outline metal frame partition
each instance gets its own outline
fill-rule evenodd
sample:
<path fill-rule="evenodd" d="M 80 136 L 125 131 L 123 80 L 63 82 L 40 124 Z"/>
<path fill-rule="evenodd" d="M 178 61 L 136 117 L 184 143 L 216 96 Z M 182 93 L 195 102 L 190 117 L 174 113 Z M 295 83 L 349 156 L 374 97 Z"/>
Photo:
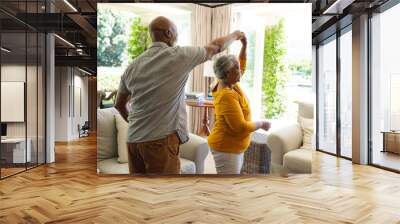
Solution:
<path fill-rule="evenodd" d="M 341 129 L 340 104 L 341 100 L 340 93 L 341 89 L 340 87 L 341 75 L 342 75 L 341 71 L 340 44 L 340 37 L 347 32 L 351 30 L 353 15 L 348 15 L 338 20 L 335 24 L 328 28 L 315 38 L 314 39 L 314 45 L 316 45 L 316 114 L 316 145 L 317 151 L 325 153 L 349 160 L 353 159 L 342 155 L 341 144 Z M 336 123 L 336 153 L 332 153 L 322 149 L 319 141 L 320 137 L 320 132 L 319 123 L 321 122 L 319 118 L 321 112 L 319 108 L 320 93 L 321 89 L 320 82 L 320 70 L 321 58 L 319 52 L 320 44 L 328 41 L 336 41 Z M 368 100 L 368 125 L 367 123 L 368 131 L 368 159 L 367 163 L 372 166 L 389 171 L 400 173 L 400 170 L 394 169 L 373 163 L 372 122 L 372 96 L 373 92 L 372 83 L 372 54 L 374 53 L 372 47 L 372 29 L 373 29 L 371 21 L 373 17 L 373 13 L 381 13 L 391 8 L 400 3 L 400 0 L 388 0 L 383 4 L 376 8 L 364 10 L 368 14 L 367 43 L 368 48 L 367 59 L 367 77 L 368 87 L 367 85 L 368 92 L 367 96 Z M 337 36 L 331 40 L 328 39 L 335 35 Z"/>
<path fill-rule="evenodd" d="M 324 34 L 323 33 L 324 37 L 317 42 L 316 47 L 316 147 L 318 151 L 343 158 L 349 160 L 353 160 L 350 158 L 342 155 L 341 150 L 341 118 L 340 114 L 341 110 L 340 106 L 341 102 L 340 92 L 341 90 L 340 86 L 341 76 L 341 68 L 340 45 L 340 37 L 347 32 L 351 32 L 351 16 L 346 16 L 348 17 L 343 18 L 342 22 L 339 26 L 339 23 L 333 25 L 330 31 L 328 31 L 330 35 Z M 319 138 L 320 134 L 319 122 L 320 122 L 319 116 L 321 112 L 319 109 L 319 97 L 321 89 L 319 85 L 320 77 L 319 71 L 320 65 L 320 60 L 319 49 L 321 44 L 330 42 L 331 41 L 336 41 L 336 58 L 335 62 L 336 66 L 336 109 L 335 107 L 336 115 L 336 142 L 336 152 L 332 153 L 320 148 Z"/>
<path fill-rule="evenodd" d="M 46 106 L 47 86 L 47 41 L 46 39 L 47 33 L 40 31 L 17 18 L 11 13 L 4 9 L 0 3 L 0 12 L 21 25 L 25 30 L 13 31 L 6 31 L 0 27 L 0 46 L 4 46 L 3 39 L 4 34 L 20 34 L 24 35 L 24 48 L 25 58 L 23 59 L 25 62 L 24 67 L 25 76 L 24 93 L 24 128 L 25 149 L 24 156 L 25 162 L 24 169 L 7 175 L 4 175 L 2 163 L 2 144 L 0 144 L 0 180 L 10 177 L 47 163 L 47 155 L 46 151 L 47 147 L 47 120 Z M 36 69 L 29 74 L 35 76 L 36 84 L 31 87 L 36 88 L 35 93 L 31 92 L 36 98 L 36 107 L 35 111 L 37 116 L 33 115 L 36 122 L 33 120 L 31 125 L 37 125 L 32 127 L 36 130 L 35 136 L 31 136 L 32 140 L 36 142 L 36 161 L 28 163 L 28 114 L 28 107 L 27 103 L 28 99 L 28 66 L 31 62 Z M 21 4 L 25 4 L 25 19 L 27 18 L 28 8 L 28 2 L 31 3 L 36 4 L 36 12 L 39 13 L 39 2 L 41 3 L 46 2 L 37 0 L 33 1 L 21 1 Z M 4 58 L 1 52 L 0 57 L 0 83 L 2 80 L 2 70 Z M 39 66 L 42 67 L 41 73 L 42 91 L 39 97 Z M 39 121 L 42 122 L 42 141 L 39 145 Z M 31 61 L 28 56 L 28 52 L 33 52 L 36 56 L 36 60 Z M 39 98 L 42 102 L 42 112 L 41 117 L 39 117 Z M 36 38 L 36 41 L 28 42 L 28 34 L 31 34 L 33 38 Z M 28 51 L 28 44 L 36 45 L 33 50 Z M 40 64 L 39 56 L 40 58 L 41 56 L 42 64 Z M 0 86 L 0 98 L 1 96 L 1 84 Z M 42 153 L 40 159 L 39 158 L 40 151 Z M 39 54 L 40 45 L 42 48 Z M 1 22 L 0 26 L 4 25 Z M 0 104 L 0 110 L 2 109 Z"/>
<path fill-rule="evenodd" d="M 388 0 L 383 4 L 376 8 L 368 11 L 368 30 L 367 34 L 368 42 L 368 52 L 367 56 L 368 64 L 367 76 L 368 84 L 368 123 L 368 165 L 379 168 L 385 170 L 397 173 L 400 173 L 400 170 L 395 169 L 385 166 L 374 163 L 373 156 L 373 141 L 372 118 L 372 95 L 374 90 L 372 87 L 372 57 L 373 53 L 372 41 L 373 41 L 372 37 L 372 33 L 373 29 L 372 25 L 373 13 L 382 13 L 386 11 L 399 4 L 400 0 Z"/>

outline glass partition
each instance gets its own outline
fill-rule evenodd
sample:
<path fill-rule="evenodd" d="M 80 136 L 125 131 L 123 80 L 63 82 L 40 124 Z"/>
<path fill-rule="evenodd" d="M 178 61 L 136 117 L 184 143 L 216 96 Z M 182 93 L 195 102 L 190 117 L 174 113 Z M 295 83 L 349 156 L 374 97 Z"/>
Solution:
<path fill-rule="evenodd" d="M 372 55 L 371 92 L 370 111 L 372 145 L 371 158 L 372 164 L 395 170 L 400 171 L 400 105 L 399 101 L 400 89 L 400 64 L 398 58 L 398 54 L 400 50 L 400 45 L 397 43 L 400 38 L 400 33 L 393 27 L 397 27 L 400 20 L 400 6 L 399 4 L 382 13 L 374 15 L 371 19 L 372 49 L 371 47 Z"/>
<path fill-rule="evenodd" d="M 26 62 L 27 58 L 26 37 L 26 32 L 16 32 L 4 33 L 1 34 L 1 84 L 1 122 L 3 126 L 3 130 L 1 144 L 1 156 L 2 160 L 1 171 L 2 178 L 26 170 L 26 162 L 30 162 L 31 152 L 29 149 L 27 152 L 26 136 L 27 132 L 26 119 L 26 87 L 27 69 Z"/>
<path fill-rule="evenodd" d="M 318 150 L 336 154 L 336 132 L 336 93 L 337 95 L 336 86 L 336 49 L 336 36 L 334 36 L 326 42 L 319 45 L 318 52 L 319 59 L 318 62 L 318 87 L 318 121 Z"/>
<path fill-rule="evenodd" d="M 27 89 L 26 100 L 27 108 L 26 106 L 27 118 L 27 151 L 30 151 L 29 155 L 30 157 L 27 164 L 27 168 L 33 167 L 37 165 L 37 159 L 38 155 L 37 151 L 38 147 L 38 141 L 37 136 L 38 128 L 38 113 L 37 109 L 38 99 L 38 90 L 37 86 L 38 82 L 38 65 L 37 67 L 38 59 L 38 47 L 37 49 L 38 41 L 38 37 L 37 33 L 33 32 L 29 32 L 27 35 L 27 44 L 28 60 L 26 65 L 27 69 Z"/>
<path fill-rule="evenodd" d="M 0 179 L 4 178 L 37 166 L 37 165 L 45 163 L 45 71 L 44 67 L 46 57 L 45 46 L 46 42 L 44 34 L 17 19 L 26 16 L 25 12 L 32 13 L 38 13 L 43 12 L 44 1 L 36 1 L 32 2 L 22 1 L 1 1 L 0 8 L 7 10 L 14 10 L 15 14 L 8 14 L 0 11 L 0 40 L 1 54 L 0 61 L 1 103 L 0 108 L 1 132 L 0 157 Z"/>
<path fill-rule="evenodd" d="M 340 128 L 340 142 L 341 146 L 340 149 L 341 155 L 348 158 L 352 158 L 352 38 L 351 25 L 348 31 L 344 33 L 340 36 L 340 123 L 341 121 Z"/>

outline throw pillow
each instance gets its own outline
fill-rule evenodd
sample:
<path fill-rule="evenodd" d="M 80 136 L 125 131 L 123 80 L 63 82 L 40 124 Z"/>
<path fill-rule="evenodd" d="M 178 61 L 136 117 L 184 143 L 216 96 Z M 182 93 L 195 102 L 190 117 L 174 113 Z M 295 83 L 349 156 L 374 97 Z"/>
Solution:
<path fill-rule="evenodd" d="M 301 102 L 300 101 L 296 102 L 298 105 L 298 121 L 300 124 L 300 118 L 303 117 L 301 118 L 313 119 L 314 117 L 314 105 L 312 103 L 306 102 Z"/>
<path fill-rule="evenodd" d="M 119 113 L 115 108 L 108 108 L 106 109 L 98 109 L 97 112 L 97 157 L 98 161 L 113 158 L 117 156 L 117 133 L 114 115 Z"/>
<path fill-rule="evenodd" d="M 303 132 L 303 143 L 301 148 L 308 149 L 312 149 L 312 140 L 314 132 L 314 121 L 313 119 L 309 119 L 302 117 L 300 117 L 300 124 L 302 128 Z"/>
<path fill-rule="evenodd" d="M 117 130 L 117 135 L 118 155 L 118 162 L 121 163 L 127 163 L 128 161 L 128 153 L 127 142 L 128 126 L 128 122 L 125 121 L 120 114 L 116 114 L 115 117 L 116 124 Z"/>

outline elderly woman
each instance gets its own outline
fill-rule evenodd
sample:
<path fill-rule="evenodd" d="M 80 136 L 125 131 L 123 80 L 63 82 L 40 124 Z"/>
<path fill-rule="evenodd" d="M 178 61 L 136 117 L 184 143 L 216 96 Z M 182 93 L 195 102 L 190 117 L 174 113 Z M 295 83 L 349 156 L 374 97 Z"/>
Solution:
<path fill-rule="evenodd" d="M 216 119 L 215 124 L 208 138 L 208 143 L 211 149 L 214 158 L 217 171 L 218 174 L 240 174 L 243 161 L 244 152 L 248 147 L 250 143 L 250 134 L 256 130 L 261 128 L 267 130 L 271 127 L 270 123 L 266 121 L 251 121 L 251 114 L 248 100 L 241 88 L 239 84 L 240 79 L 245 70 L 246 62 L 246 51 L 247 41 L 244 35 L 241 39 L 242 45 L 238 61 L 234 55 L 225 55 L 218 58 L 214 64 L 214 72 L 219 80 L 217 84 L 212 90 L 212 94 L 214 98 L 215 114 Z"/>

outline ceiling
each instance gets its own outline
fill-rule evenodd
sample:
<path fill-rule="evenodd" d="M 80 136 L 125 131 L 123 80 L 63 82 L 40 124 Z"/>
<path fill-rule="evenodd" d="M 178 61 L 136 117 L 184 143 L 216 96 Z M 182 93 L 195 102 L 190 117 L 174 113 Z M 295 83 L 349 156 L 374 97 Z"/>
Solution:
<path fill-rule="evenodd" d="M 95 74 L 97 62 L 96 57 L 96 37 L 97 19 L 96 15 L 97 3 L 135 2 L 131 0 L 67 0 L 47 0 L 48 4 L 46 8 L 45 0 L 26 1 L 24 0 L 1 0 L 0 5 L 0 20 L 4 31 L 18 32 L 28 26 L 40 31 L 55 32 L 60 38 L 56 38 L 56 65 L 72 65 L 79 66 Z M 265 1 L 255 0 L 243 1 L 231 0 L 229 3 L 217 1 L 198 1 L 198 4 L 209 7 L 219 7 L 227 4 L 252 2 L 257 3 L 312 3 L 312 34 L 314 42 L 319 41 L 334 32 L 339 20 L 347 18 L 351 24 L 351 17 L 363 12 L 366 10 L 376 8 L 388 0 L 269 0 Z M 172 2 L 169 0 L 157 0 L 153 1 L 145 0 L 139 2 L 155 2 L 159 3 Z M 51 7 L 54 13 L 47 13 Z M 340 25 L 346 26 L 345 21 Z M 195 2 L 187 0 L 182 2 Z M 70 47 L 72 43 L 75 47 Z"/>

